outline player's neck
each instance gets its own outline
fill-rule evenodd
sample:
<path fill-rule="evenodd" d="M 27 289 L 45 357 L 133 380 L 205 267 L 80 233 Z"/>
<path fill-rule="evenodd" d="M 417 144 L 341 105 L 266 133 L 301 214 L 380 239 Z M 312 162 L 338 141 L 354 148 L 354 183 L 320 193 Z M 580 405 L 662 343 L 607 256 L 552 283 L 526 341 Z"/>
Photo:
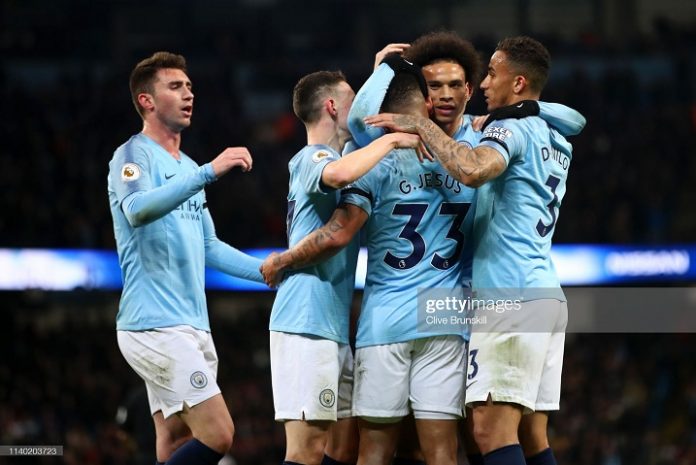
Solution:
<path fill-rule="evenodd" d="M 457 119 L 451 122 L 439 126 L 451 139 L 454 135 L 458 131 L 462 124 L 463 120 L 463 115 L 460 115 Z"/>
<path fill-rule="evenodd" d="M 179 150 L 181 141 L 181 133 L 173 131 L 171 129 L 159 124 L 153 124 L 145 120 L 143 127 L 142 133 L 153 140 L 167 151 L 171 155 L 176 159 L 180 159 L 180 154 Z"/>
<path fill-rule="evenodd" d="M 329 123 L 321 121 L 307 128 L 307 145 L 325 145 L 329 146 L 340 153 L 342 150 L 342 145 L 346 142 L 341 140 L 340 135 L 332 121 Z"/>
<path fill-rule="evenodd" d="M 513 105 L 525 100 L 540 100 L 540 93 L 525 92 L 520 94 L 513 94 L 508 102 L 505 106 Z"/>

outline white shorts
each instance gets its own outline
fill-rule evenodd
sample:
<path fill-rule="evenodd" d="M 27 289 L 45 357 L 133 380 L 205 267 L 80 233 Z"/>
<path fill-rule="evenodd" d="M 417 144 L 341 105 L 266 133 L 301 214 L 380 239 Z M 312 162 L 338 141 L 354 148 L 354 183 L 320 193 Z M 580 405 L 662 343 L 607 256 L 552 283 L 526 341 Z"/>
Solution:
<path fill-rule="evenodd" d="M 117 339 L 120 350 L 127 362 L 145 382 L 151 413 L 161 410 L 165 418 L 183 410 L 185 406 L 192 407 L 220 393 L 216 380 L 218 360 L 211 334 L 187 325 L 176 326 L 143 331 L 117 331 Z"/>
<path fill-rule="evenodd" d="M 340 418 L 348 418 L 352 416 L 351 406 L 353 377 L 353 356 L 350 346 L 316 336 L 270 331 L 270 344 L 273 397 L 275 409 L 275 417 L 276 421 L 295 420 L 322 420 L 335 421 Z"/>
<path fill-rule="evenodd" d="M 412 411 L 416 419 L 456 419 L 461 417 L 464 398 L 464 382 L 466 358 L 466 342 L 460 336 L 434 336 L 405 342 L 364 347 L 356 350 L 356 376 L 354 390 L 353 408 L 355 415 L 374 422 L 395 421 L 407 415 Z"/>
<path fill-rule="evenodd" d="M 490 393 L 492 401 L 513 403 L 524 407 L 524 412 L 559 410 L 561 378 L 566 326 L 568 316 L 566 302 L 550 299 L 523 302 L 520 312 L 534 312 L 537 316 L 543 314 L 544 324 L 533 323 L 526 325 L 524 332 L 503 332 L 473 331 L 469 348 L 469 363 L 466 392 L 467 405 L 477 402 L 486 402 Z M 531 332 L 542 327 L 549 332 Z"/>

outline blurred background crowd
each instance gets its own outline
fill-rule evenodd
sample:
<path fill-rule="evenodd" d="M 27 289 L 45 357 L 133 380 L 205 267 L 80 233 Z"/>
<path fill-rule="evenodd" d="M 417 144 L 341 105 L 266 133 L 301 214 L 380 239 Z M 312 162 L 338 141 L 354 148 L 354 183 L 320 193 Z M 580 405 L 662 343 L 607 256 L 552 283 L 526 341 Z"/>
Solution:
<path fill-rule="evenodd" d="M 545 42 L 553 58 L 551 78 L 541 98 L 570 105 L 585 115 L 589 123 L 581 135 L 571 139 L 575 153 L 554 241 L 571 243 L 656 244 L 695 242 L 696 223 L 696 4 L 688 0 L 550 0 L 328 1 L 243 0 L 192 2 L 172 1 L 0 0 L 0 94 L 4 107 L 0 129 L 0 247 L 115 248 L 106 190 L 107 165 L 115 148 L 142 127 L 128 94 L 128 74 L 136 62 L 159 49 L 185 54 L 196 94 L 192 127 L 183 133 L 183 151 L 204 164 L 228 146 L 247 145 L 255 159 L 252 173 L 234 173 L 205 189 L 220 238 L 238 247 L 284 247 L 288 160 L 304 145 L 304 129 L 291 112 L 291 91 L 299 76 L 320 69 L 342 69 L 356 90 L 370 73 L 375 53 L 389 42 L 407 42 L 432 29 L 453 29 L 473 42 L 486 62 L 499 38 L 525 32 Z M 126 364 L 115 345 L 114 317 L 119 297 L 112 293 L 56 294 L 0 293 L 4 323 L 0 328 L 0 444 L 64 444 L 66 453 L 62 459 L 24 459 L 17 463 L 133 464 L 140 450 L 146 452 L 145 463 L 152 463 L 148 436 L 152 431 L 139 380 Z M 696 338 L 692 335 L 577 335 L 568 335 L 561 412 L 553 417 L 552 440 L 561 464 L 696 464 Z M 220 360 L 219 382 L 237 425 L 233 457 L 239 465 L 280 463 L 284 446 L 282 428 L 274 423 L 266 336 L 272 293 L 241 296 L 211 294 L 212 325 Z M 468 106 L 471 114 L 486 112 L 479 93 Z"/>

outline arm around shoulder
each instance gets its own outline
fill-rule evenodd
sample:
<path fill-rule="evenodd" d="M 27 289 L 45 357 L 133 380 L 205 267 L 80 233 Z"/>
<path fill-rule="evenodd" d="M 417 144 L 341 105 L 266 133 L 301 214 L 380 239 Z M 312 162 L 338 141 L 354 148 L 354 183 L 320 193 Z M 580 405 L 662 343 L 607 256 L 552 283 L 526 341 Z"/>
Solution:
<path fill-rule="evenodd" d="M 400 133 L 391 133 L 380 137 L 366 146 L 327 164 L 322 171 L 322 183 L 335 189 L 340 189 L 355 181 L 364 175 L 392 150 L 398 148 L 417 148 L 419 143 L 419 139 L 416 135 Z"/>

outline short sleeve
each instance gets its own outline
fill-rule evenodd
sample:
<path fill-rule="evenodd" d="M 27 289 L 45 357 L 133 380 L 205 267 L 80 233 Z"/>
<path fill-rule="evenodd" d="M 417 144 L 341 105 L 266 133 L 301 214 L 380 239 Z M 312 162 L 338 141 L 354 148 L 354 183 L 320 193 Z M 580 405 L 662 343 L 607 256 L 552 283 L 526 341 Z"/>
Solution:
<path fill-rule="evenodd" d="M 334 189 L 323 184 L 322 179 L 322 174 L 325 167 L 330 163 L 339 159 L 339 155 L 332 151 L 325 148 L 318 148 L 316 151 L 304 153 L 300 160 L 298 179 L 306 194 L 327 194 L 335 191 Z"/>
<path fill-rule="evenodd" d="M 494 122 L 487 126 L 481 138 L 479 145 L 490 147 L 498 151 L 505 159 L 507 165 L 512 160 L 523 155 L 526 148 L 526 139 L 519 120 L 513 119 L 507 119 Z"/>
<path fill-rule="evenodd" d="M 379 182 L 381 178 L 379 166 L 374 168 L 356 181 L 342 190 L 340 202 L 357 206 L 362 209 L 370 216 L 372 212 L 372 208 L 374 204 L 374 200 L 379 188 Z"/>

